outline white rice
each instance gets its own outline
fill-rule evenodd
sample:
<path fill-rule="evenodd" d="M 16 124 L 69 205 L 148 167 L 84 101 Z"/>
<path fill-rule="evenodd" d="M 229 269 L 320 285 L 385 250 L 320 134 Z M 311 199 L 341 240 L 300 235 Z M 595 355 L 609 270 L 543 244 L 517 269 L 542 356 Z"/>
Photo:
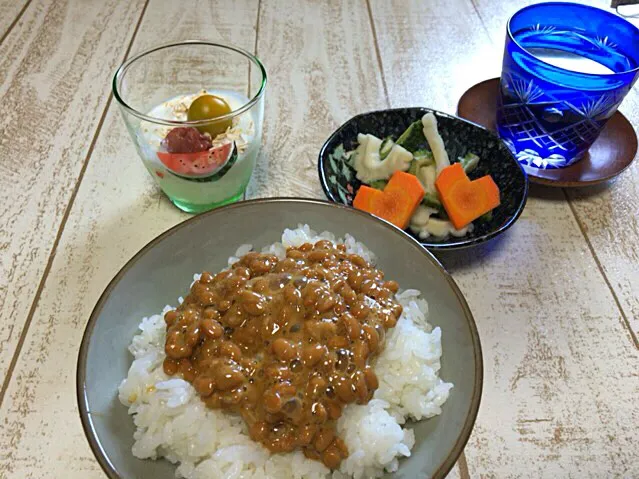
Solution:
<path fill-rule="evenodd" d="M 239 416 L 206 408 L 191 385 L 184 380 L 167 376 L 163 371 L 165 332 L 164 313 L 172 308 L 167 305 L 161 313 L 142 319 L 139 333 L 133 339 L 129 349 L 135 358 L 126 377 L 119 387 L 119 400 L 127 406 L 136 426 L 132 451 L 135 457 L 154 459 L 162 457 L 178 465 L 175 476 L 193 479 L 327 478 L 331 472 L 321 462 L 307 459 L 300 450 L 285 454 L 272 454 L 260 444 L 250 439 L 244 421 Z M 350 455 L 332 475 L 333 479 L 380 477 L 385 471 L 394 472 L 399 466 L 398 459 L 409 455 L 415 441 L 412 430 L 401 428 L 407 419 L 419 420 L 439 415 L 453 385 L 439 378 L 441 350 L 441 330 L 430 326 L 427 321 L 428 305 L 417 290 L 405 290 L 396 296 L 405 309 L 395 328 L 389 331 L 384 351 L 377 360 L 375 368 L 380 384 L 372 400 L 366 405 L 352 404 L 346 407 L 337 425 L 338 432 L 348 447 Z M 345 243 L 349 252 L 358 254 L 371 262 L 376 262 L 373 253 L 349 235 L 342 239 L 328 232 L 318 234 L 304 224 L 295 229 L 284 230 L 281 243 L 275 243 L 261 250 L 284 257 L 286 248 L 324 239 Z M 252 245 L 242 245 L 229 260 L 229 266 L 252 249 Z"/>

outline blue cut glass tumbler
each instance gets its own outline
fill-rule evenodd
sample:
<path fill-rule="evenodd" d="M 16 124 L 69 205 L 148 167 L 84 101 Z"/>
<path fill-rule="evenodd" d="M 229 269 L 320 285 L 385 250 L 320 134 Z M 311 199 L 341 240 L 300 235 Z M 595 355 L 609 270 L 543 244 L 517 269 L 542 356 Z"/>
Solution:
<path fill-rule="evenodd" d="M 497 126 L 499 134 L 522 165 L 534 168 L 563 168 L 581 159 L 588 150 L 639 76 L 639 29 L 615 14 L 596 8 L 572 3 L 553 2 L 531 5 L 515 13 L 508 22 L 497 111 Z"/>

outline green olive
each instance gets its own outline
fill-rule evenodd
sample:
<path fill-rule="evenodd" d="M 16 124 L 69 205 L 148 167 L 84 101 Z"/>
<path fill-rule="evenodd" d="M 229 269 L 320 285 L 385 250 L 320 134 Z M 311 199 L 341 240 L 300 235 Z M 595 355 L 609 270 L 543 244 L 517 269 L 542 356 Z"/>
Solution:
<path fill-rule="evenodd" d="M 201 95 L 193 101 L 188 110 L 187 115 L 187 120 L 192 121 L 212 119 L 231 113 L 231 108 L 225 100 L 219 97 L 212 95 Z M 228 127 L 232 126 L 232 119 L 214 122 L 197 127 L 201 133 L 209 133 L 213 139 L 218 135 L 225 132 Z"/>

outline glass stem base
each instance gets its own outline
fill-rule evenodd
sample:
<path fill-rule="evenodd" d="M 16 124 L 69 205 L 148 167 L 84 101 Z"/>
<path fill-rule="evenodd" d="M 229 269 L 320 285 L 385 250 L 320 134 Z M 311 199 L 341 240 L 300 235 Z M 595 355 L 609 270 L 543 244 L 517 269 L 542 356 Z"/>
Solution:
<path fill-rule="evenodd" d="M 184 201 L 172 198 L 169 195 L 169 198 L 173 204 L 181 210 L 188 213 L 196 214 L 211 210 L 215 208 L 235 202 L 243 199 L 245 189 L 243 187 L 237 194 L 222 201 L 208 204 L 197 204 Z"/>

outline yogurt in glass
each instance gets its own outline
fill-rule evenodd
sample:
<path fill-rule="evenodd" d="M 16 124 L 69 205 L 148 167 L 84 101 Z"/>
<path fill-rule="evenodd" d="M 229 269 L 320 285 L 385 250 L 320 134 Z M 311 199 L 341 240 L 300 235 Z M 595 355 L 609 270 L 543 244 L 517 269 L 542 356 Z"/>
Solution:
<path fill-rule="evenodd" d="M 256 131 L 256 120 L 252 112 L 248 111 L 232 119 L 232 125 L 224 132 L 213 138 L 206 134 L 210 139 L 212 147 L 203 153 L 216 153 L 221 150 L 220 157 L 208 161 L 210 168 L 200 168 L 203 172 L 197 172 L 197 168 L 188 166 L 207 162 L 207 155 L 176 153 L 172 156 L 182 155 L 183 159 L 171 158 L 172 153 L 167 153 L 165 140 L 173 128 L 160 124 L 143 122 L 138 133 L 141 157 L 148 171 L 155 176 L 163 191 L 176 203 L 195 205 L 226 204 L 241 198 L 255 165 L 261 139 L 260 132 Z M 204 90 L 198 93 L 176 96 L 152 108 L 146 115 L 155 118 L 178 121 L 186 121 L 188 108 L 198 96 L 207 94 L 216 96 L 226 101 L 234 112 L 248 102 L 248 98 L 236 92 L 213 90 Z"/>

